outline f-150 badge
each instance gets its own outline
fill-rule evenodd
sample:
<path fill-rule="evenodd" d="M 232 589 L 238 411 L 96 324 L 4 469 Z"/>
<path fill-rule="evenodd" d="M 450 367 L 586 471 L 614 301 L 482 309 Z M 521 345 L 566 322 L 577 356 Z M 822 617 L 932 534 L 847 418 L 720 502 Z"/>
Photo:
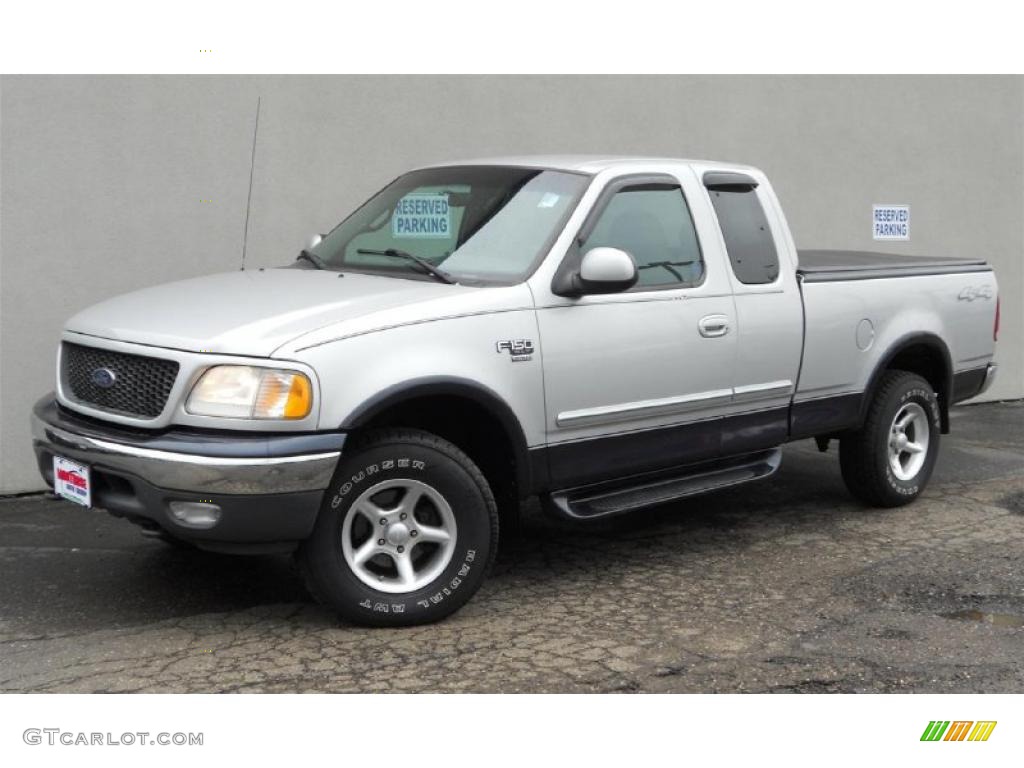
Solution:
<path fill-rule="evenodd" d="M 533 341 L 528 339 L 516 339 L 514 340 L 503 340 L 496 342 L 496 352 L 500 354 L 507 351 L 510 354 L 512 362 L 521 362 L 531 360 L 534 349 Z"/>

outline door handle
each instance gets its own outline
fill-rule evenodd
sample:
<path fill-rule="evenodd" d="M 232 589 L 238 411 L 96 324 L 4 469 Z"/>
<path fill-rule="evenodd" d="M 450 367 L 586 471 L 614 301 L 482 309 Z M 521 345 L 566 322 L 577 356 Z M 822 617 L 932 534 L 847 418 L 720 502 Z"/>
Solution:
<path fill-rule="evenodd" d="M 698 324 L 699 332 L 701 336 L 709 338 L 725 336 L 730 330 L 729 320 L 726 315 L 718 314 L 713 314 L 701 318 Z"/>

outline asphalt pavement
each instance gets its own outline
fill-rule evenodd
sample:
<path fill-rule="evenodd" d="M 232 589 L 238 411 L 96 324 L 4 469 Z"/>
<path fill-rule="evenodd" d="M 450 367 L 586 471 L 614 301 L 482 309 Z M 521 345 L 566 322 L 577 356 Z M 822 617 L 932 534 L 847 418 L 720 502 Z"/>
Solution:
<path fill-rule="evenodd" d="M 100 692 L 329 691 L 626 692 L 1024 692 L 1024 401 L 957 408 L 929 489 L 915 504 L 895 510 L 871 510 L 850 499 L 841 482 L 835 445 L 824 455 L 810 441 L 785 447 L 781 471 L 771 480 L 661 507 L 601 526 L 580 528 L 547 520 L 532 504 L 520 532 L 506 538 L 492 577 L 466 608 L 441 624 L 410 629 L 376 630 L 347 626 L 310 600 L 286 556 L 235 557 L 177 548 L 144 537 L 129 523 L 42 496 L 0 500 L 0 691 Z"/>

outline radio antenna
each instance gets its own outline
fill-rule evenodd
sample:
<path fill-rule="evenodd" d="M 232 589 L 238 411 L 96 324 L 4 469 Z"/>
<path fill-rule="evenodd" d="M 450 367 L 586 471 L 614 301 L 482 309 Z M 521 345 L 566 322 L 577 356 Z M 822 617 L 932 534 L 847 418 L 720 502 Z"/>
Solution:
<path fill-rule="evenodd" d="M 250 175 L 247 202 L 243 240 L 243 245 L 241 263 L 241 270 L 245 270 L 245 262 L 247 246 L 247 240 L 251 203 L 253 183 L 256 146 L 258 131 L 261 97 L 258 96 L 251 156 Z"/>

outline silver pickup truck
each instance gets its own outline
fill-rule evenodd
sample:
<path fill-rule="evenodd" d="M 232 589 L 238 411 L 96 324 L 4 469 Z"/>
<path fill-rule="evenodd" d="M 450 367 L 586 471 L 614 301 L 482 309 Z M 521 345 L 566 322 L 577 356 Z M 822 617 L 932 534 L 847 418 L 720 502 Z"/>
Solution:
<path fill-rule="evenodd" d="M 31 419 L 39 470 L 59 496 L 127 518 L 157 536 L 227 552 L 294 551 L 312 593 L 348 620 L 373 625 L 405 625 L 437 620 L 461 607 L 479 587 L 497 551 L 499 525 L 535 494 L 552 513 L 581 521 L 638 510 L 678 498 L 769 476 L 779 467 L 781 443 L 813 437 L 823 451 L 837 438 L 842 475 L 851 493 L 868 505 L 887 507 L 910 503 L 928 482 L 951 405 L 979 394 L 991 383 L 999 312 L 995 275 L 983 260 L 918 258 L 854 252 L 797 251 L 772 185 L 758 169 L 716 162 L 641 158 L 530 157 L 453 163 L 415 170 L 396 179 L 285 267 L 219 274 L 140 290 L 93 306 L 68 320 L 58 349 L 56 391 L 37 402 Z"/>

